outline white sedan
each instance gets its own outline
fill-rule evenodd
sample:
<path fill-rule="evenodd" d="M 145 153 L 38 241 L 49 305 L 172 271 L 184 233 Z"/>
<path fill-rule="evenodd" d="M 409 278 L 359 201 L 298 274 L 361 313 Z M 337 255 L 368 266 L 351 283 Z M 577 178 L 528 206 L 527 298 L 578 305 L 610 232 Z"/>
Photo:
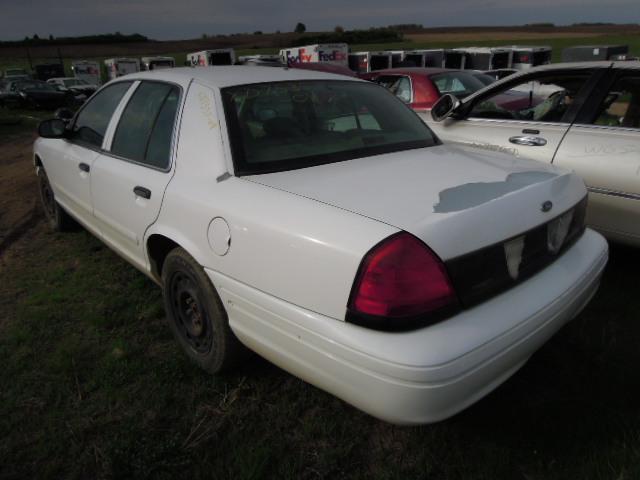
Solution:
<path fill-rule="evenodd" d="M 436 115 L 439 121 L 433 121 L 430 116 L 425 119 L 441 139 L 449 143 L 472 145 L 487 150 L 507 152 L 519 157 L 529 158 L 571 169 L 584 179 L 590 192 L 587 216 L 587 224 L 598 230 L 610 239 L 640 247 L 640 62 L 593 62 L 547 65 L 507 77 L 464 99 L 446 115 Z M 505 95 L 517 93 L 521 96 L 524 92 L 528 93 L 528 101 L 504 103 Z M 445 98 L 440 101 L 440 109 L 448 101 L 454 103 L 451 98 Z M 438 110 L 435 104 L 432 113 Z"/>
<path fill-rule="evenodd" d="M 584 227 L 586 188 L 575 174 L 536 162 L 442 145 L 425 124 L 388 91 L 370 82 L 314 71 L 235 66 L 208 68 L 185 68 L 129 75 L 106 84 L 67 125 L 58 118 L 41 123 L 33 153 L 44 207 L 51 227 L 65 229 L 71 216 L 163 288 L 168 321 L 179 343 L 195 362 L 214 374 L 233 365 L 248 347 L 284 369 L 375 416 L 396 423 L 429 423 L 449 417 L 487 394 L 514 373 L 546 340 L 582 309 L 596 291 L 607 257 L 607 244 L 600 235 Z"/>

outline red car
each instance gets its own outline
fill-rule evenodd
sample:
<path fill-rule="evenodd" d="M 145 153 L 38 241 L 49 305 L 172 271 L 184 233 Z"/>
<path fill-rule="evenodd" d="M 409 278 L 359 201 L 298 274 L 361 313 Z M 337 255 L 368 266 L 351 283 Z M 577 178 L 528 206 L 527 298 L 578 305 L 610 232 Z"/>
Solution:
<path fill-rule="evenodd" d="M 487 83 L 478 78 L 479 72 L 439 68 L 396 68 L 371 72 L 361 77 L 379 84 L 388 89 L 415 111 L 422 112 L 430 110 L 432 106 L 443 94 L 450 93 L 461 99 L 485 87 Z M 500 107 L 512 109 L 527 108 L 538 103 L 539 99 L 530 99 L 528 95 L 521 92 L 508 91 L 498 97 L 496 102 Z"/>

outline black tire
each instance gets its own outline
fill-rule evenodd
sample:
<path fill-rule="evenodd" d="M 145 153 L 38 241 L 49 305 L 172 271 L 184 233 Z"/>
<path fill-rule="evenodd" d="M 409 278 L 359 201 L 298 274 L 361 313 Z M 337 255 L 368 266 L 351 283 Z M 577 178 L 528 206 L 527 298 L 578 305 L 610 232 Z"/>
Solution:
<path fill-rule="evenodd" d="M 201 266 L 183 248 L 176 248 L 170 252 L 164 262 L 162 270 L 163 294 L 166 313 L 170 328 L 183 349 L 192 360 L 202 368 L 211 373 L 218 373 L 229 369 L 239 363 L 246 355 L 247 351 L 230 329 L 227 315 L 217 292 Z"/>
<path fill-rule="evenodd" d="M 69 231 L 75 226 L 75 222 L 57 202 L 44 168 L 40 167 L 37 174 L 38 178 L 39 195 L 47 222 L 52 230 L 60 232 Z"/>

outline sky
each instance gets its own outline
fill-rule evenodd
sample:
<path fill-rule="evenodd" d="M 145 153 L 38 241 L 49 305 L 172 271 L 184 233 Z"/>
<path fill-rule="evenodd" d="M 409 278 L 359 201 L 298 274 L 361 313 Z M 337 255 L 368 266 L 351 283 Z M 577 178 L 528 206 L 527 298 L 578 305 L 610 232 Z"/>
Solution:
<path fill-rule="evenodd" d="M 406 23 L 419 23 L 426 27 L 518 25 L 529 23 L 549 22 L 561 25 L 585 22 L 640 23 L 640 0 L 380 0 L 283 0 L 276 2 L 252 0 L 0 0 L 0 40 L 19 40 L 27 36 L 72 36 L 119 32 L 124 34 L 139 33 L 154 39 L 162 40 L 198 38 L 203 34 L 211 35 L 237 33 L 292 31 L 298 21 L 304 23 L 309 31 L 328 31 L 338 25 L 350 29 Z"/>

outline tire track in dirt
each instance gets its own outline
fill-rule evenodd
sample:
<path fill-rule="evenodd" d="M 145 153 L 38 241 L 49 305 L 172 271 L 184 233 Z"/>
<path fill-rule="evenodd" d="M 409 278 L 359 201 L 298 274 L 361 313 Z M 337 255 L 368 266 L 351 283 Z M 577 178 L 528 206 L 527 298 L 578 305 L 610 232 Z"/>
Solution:
<path fill-rule="evenodd" d="M 32 165 L 32 146 L 35 136 L 30 132 L 6 136 L 0 140 L 0 256 L 13 243 L 19 239 L 22 235 L 40 221 L 43 215 L 38 203 L 37 179 Z"/>

